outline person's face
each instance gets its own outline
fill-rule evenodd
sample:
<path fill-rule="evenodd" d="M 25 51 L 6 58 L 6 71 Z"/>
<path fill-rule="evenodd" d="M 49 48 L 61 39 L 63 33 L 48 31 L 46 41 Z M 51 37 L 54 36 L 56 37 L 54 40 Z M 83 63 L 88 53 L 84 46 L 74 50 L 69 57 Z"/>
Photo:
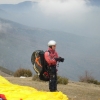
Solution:
<path fill-rule="evenodd" d="M 52 48 L 54 51 L 56 49 L 56 45 L 53 45 Z"/>

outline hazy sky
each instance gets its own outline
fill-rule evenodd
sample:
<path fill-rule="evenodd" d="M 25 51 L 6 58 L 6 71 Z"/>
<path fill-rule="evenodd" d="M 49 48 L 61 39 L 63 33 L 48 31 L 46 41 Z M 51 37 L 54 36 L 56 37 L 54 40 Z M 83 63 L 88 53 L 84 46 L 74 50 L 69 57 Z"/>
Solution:
<path fill-rule="evenodd" d="M 0 0 L 0 2 L 1 4 L 6 3 L 8 4 L 11 3 L 13 4 L 14 2 L 14 4 L 25 1 L 35 1 L 33 0 Z"/>
<path fill-rule="evenodd" d="M 43 14 L 44 14 L 44 17 L 45 15 L 47 19 L 48 20 L 44 19 L 45 20 L 44 24 L 40 24 L 43 22 L 41 21 L 43 20 L 39 20 L 40 22 L 42 22 L 37 25 L 42 25 L 42 26 L 44 25 L 43 29 L 44 28 L 51 27 L 51 29 L 55 29 L 59 30 L 63 31 L 61 30 L 71 33 L 80 34 L 90 36 L 90 35 L 93 36 L 100 36 L 100 6 L 98 6 L 97 7 L 96 2 L 98 2 L 98 0 L 95 0 L 95 3 L 93 0 L 91 1 L 96 5 L 91 5 L 90 1 L 92 0 L 90 0 L 31 0 L 31 1 L 39 1 L 38 6 Z M 26 0 L 23 0 L 0 0 L 0 3 L 16 3 L 24 1 Z M 26 1 L 29 1 L 30 1 L 30 0 L 27 0 Z"/>

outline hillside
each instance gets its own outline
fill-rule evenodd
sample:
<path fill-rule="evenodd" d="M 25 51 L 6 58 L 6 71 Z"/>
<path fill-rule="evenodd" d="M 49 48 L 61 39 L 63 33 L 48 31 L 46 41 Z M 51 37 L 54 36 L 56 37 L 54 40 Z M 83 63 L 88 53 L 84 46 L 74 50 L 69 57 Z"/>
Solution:
<path fill-rule="evenodd" d="M 13 76 L 14 72 L 5 68 L 0 66 L 0 75 L 3 76 Z"/>
<path fill-rule="evenodd" d="M 7 74 L 4 72 L 0 70 L 0 76 L 6 77 L 10 77 L 12 75 Z"/>
<path fill-rule="evenodd" d="M 85 70 L 89 71 L 96 79 L 100 80 L 100 67 L 99 69 L 100 63 L 100 55 L 99 50 L 100 52 L 100 45 L 99 47 L 100 40 L 96 38 L 90 38 L 73 34 L 59 31 L 54 31 L 36 28 L 33 28 L 16 23 L 11 21 L 2 19 L 0 17 L 0 66 L 2 66 L 10 70 L 14 71 L 22 67 L 31 69 L 33 72 L 34 73 L 31 62 L 31 56 L 34 50 L 41 49 L 45 51 L 46 49 L 47 51 L 47 44 L 49 40 L 54 39 L 57 43 L 57 50 L 60 56 L 65 58 L 65 62 L 64 63 L 60 63 L 60 67 L 58 69 L 58 74 L 65 76 L 72 80 L 78 80 L 78 78 L 79 76 L 84 74 Z"/>
<path fill-rule="evenodd" d="M 0 4 L 0 18 L 4 18 L 8 20 L 14 21 L 22 24 L 27 25 L 32 27 L 33 25 L 36 26 L 36 24 L 32 21 L 36 21 L 33 19 L 37 19 L 37 16 L 39 16 L 39 12 L 37 15 L 37 10 L 38 12 L 37 7 L 38 2 L 26 1 L 25 2 L 21 2 L 17 4 Z"/>

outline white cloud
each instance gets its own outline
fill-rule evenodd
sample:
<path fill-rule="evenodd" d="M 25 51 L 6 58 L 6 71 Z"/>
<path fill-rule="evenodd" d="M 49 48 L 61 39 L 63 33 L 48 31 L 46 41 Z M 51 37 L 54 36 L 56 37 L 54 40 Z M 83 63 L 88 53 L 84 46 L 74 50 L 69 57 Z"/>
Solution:
<path fill-rule="evenodd" d="M 93 6 L 86 4 L 90 2 L 89 0 L 42 0 L 41 2 L 40 0 L 39 6 L 41 10 L 48 18 L 48 19 L 52 19 L 52 20 L 54 24 L 54 21 L 58 23 L 57 26 L 55 23 L 56 30 L 57 28 L 68 32 L 79 34 L 83 34 L 82 35 L 84 34 L 93 36 L 91 35 L 99 35 L 100 29 L 99 30 L 100 22 L 99 24 L 100 20 L 100 8 L 96 6 Z"/>
<path fill-rule="evenodd" d="M 2 4 L 6 4 L 4 3 L 11 4 L 9 3 L 13 4 L 14 2 L 14 4 L 25 0 L 0 0 L 1 5 Z"/>
<path fill-rule="evenodd" d="M 0 0 L 0 4 L 14 4 L 25 1 L 38 1 L 36 0 Z"/>
<path fill-rule="evenodd" d="M 42 9 L 43 10 L 47 13 L 52 13 L 50 14 L 55 13 L 61 14 L 72 11 L 73 13 L 73 8 L 76 13 L 76 10 L 79 10 L 79 12 L 81 7 L 82 9 L 85 3 L 85 1 L 84 0 L 80 1 L 76 0 L 67 0 L 63 2 L 60 1 L 62 0 L 43 0 L 39 3 L 40 5 L 40 6 Z"/>

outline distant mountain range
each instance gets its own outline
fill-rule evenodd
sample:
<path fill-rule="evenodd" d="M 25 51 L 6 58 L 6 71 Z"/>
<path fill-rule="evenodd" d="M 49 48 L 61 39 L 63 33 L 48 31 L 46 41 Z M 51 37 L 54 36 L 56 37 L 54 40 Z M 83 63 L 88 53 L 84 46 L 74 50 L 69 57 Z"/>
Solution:
<path fill-rule="evenodd" d="M 10 12 L 14 12 L 19 11 L 20 12 L 24 10 L 27 10 L 28 9 L 28 11 L 31 7 L 32 9 L 33 4 L 37 3 L 36 2 L 28 1 L 24 1 L 26 2 L 22 2 L 17 4 L 0 4 L 0 8 L 6 11 Z M 27 8 L 27 9 L 26 9 L 26 8 Z"/>
<path fill-rule="evenodd" d="M 59 54 L 59 56 L 64 57 L 65 59 L 64 63 L 60 63 L 58 74 L 67 77 L 72 80 L 78 80 L 79 76 L 84 74 L 84 73 L 86 70 L 90 72 L 94 77 L 100 81 L 100 52 L 99 54 L 100 48 L 100 40 L 98 39 L 93 38 L 89 38 L 73 34 L 64 32 L 47 30 L 38 28 L 34 28 L 19 24 L 12 21 L 7 20 L 0 18 L 0 66 L 2 66 L 10 70 L 14 71 L 21 67 L 22 68 L 28 68 L 30 69 L 35 73 L 33 70 L 31 62 L 31 56 L 34 50 L 42 49 L 43 51 L 47 50 L 47 44 L 49 40 L 54 39 L 56 42 L 57 40 L 57 50 Z"/>
<path fill-rule="evenodd" d="M 37 6 L 38 2 L 26 1 L 24 2 L 23 2 L 16 4 L 0 4 L 0 17 L 3 18 L 8 19 L 13 21 L 18 22 L 22 24 L 24 24 L 30 26 L 35 26 L 36 24 L 35 23 L 33 24 L 34 19 L 36 19 L 38 14 L 36 14 L 37 10 Z"/>

